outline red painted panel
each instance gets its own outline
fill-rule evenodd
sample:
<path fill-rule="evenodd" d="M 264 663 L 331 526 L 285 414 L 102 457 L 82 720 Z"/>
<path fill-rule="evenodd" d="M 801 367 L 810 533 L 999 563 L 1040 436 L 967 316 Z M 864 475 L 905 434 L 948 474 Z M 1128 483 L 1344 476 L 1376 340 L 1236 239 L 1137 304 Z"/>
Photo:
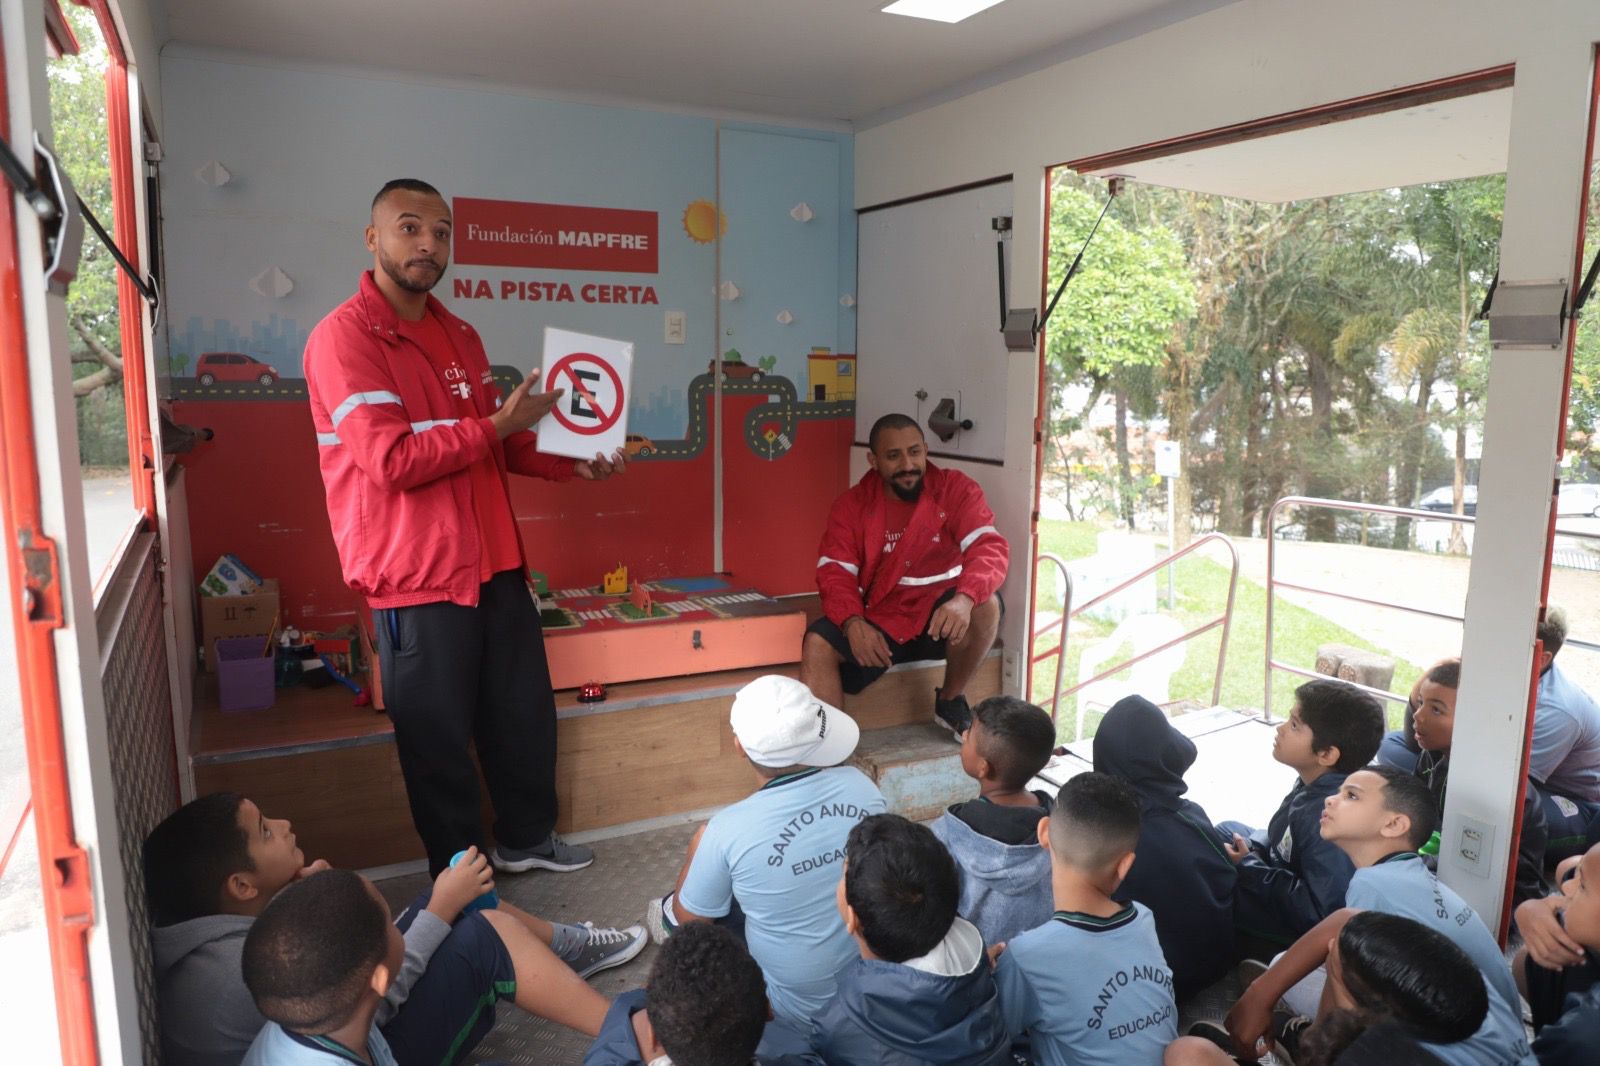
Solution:
<path fill-rule="evenodd" d="M 203 575 L 222 553 L 235 553 L 261 575 L 279 578 L 284 614 L 302 626 L 354 612 L 359 599 L 344 585 L 329 525 L 309 407 L 301 401 L 174 400 L 176 421 L 214 429 L 216 438 L 181 458 L 187 469 L 193 565 Z M 709 444 L 692 459 L 633 461 L 624 477 L 597 484 L 578 480 L 562 485 L 513 476 L 512 503 L 530 566 L 546 572 L 552 589 L 598 584 L 603 573 L 622 562 L 639 581 L 710 572 L 712 567 L 713 460 Z M 854 416 L 793 421 L 792 446 L 772 461 L 755 453 L 746 437 L 746 415 L 769 398 L 763 395 L 729 395 L 725 420 L 725 564 L 741 583 L 771 595 L 813 592 L 816 547 L 830 502 L 846 486 Z M 763 418 L 755 428 L 759 437 L 773 420 Z"/>
<path fill-rule="evenodd" d="M 309 407 L 296 402 L 176 401 L 175 414 L 179 422 L 214 428 L 216 438 L 183 458 L 189 479 L 191 537 L 196 574 L 204 574 L 221 554 L 232 551 L 262 575 L 278 577 L 286 616 L 301 624 L 354 611 L 359 601 L 343 582 L 328 520 Z M 511 478 L 513 506 L 530 565 L 547 572 L 553 588 L 592 584 L 620 561 L 643 580 L 711 569 L 711 461 L 708 453 L 694 460 L 636 462 L 623 478 L 599 484 L 579 481 L 561 485 L 519 477 Z"/>
<path fill-rule="evenodd" d="M 745 419 L 766 398 L 734 394 L 726 397 L 723 424 L 724 465 L 724 564 L 741 585 L 753 586 L 772 596 L 814 592 L 817 549 L 831 501 L 848 487 L 850 449 L 854 430 L 854 416 L 794 421 L 793 447 L 770 460 L 751 449 Z M 758 419 L 758 440 L 763 438 L 768 419 Z M 774 453 L 782 441 L 774 440 Z"/>

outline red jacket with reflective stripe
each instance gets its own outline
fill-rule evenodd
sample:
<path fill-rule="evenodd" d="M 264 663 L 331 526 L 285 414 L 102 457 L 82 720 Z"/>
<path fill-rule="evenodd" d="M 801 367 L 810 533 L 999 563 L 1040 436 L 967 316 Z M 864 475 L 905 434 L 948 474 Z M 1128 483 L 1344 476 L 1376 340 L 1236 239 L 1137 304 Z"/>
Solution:
<path fill-rule="evenodd" d="M 885 485 L 881 476 L 870 469 L 858 483 L 834 501 L 819 549 L 817 581 L 824 613 L 839 626 L 854 615 L 863 615 L 900 644 L 910 640 L 925 626 L 935 600 L 952 587 L 979 603 L 987 601 L 1004 581 L 1008 569 L 1009 545 L 994 527 L 994 518 L 977 483 L 967 475 L 928 463 L 919 500 L 893 552 L 885 555 Z"/>
<path fill-rule="evenodd" d="M 445 327 L 467 376 L 478 417 L 457 419 L 456 404 L 427 355 L 398 331 L 398 316 L 368 271 L 362 274 L 359 291 L 319 323 L 306 342 L 304 365 L 332 529 L 347 584 L 377 609 L 445 601 L 473 607 L 478 602 L 480 538 L 468 466 L 492 454 L 504 480 L 507 471 L 563 482 L 574 476 L 574 461 L 538 453 L 535 434 L 524 430 L 500 440 L 488 416 L 502 403 L 477 331 L 428 296 L 428 308 Z"/>

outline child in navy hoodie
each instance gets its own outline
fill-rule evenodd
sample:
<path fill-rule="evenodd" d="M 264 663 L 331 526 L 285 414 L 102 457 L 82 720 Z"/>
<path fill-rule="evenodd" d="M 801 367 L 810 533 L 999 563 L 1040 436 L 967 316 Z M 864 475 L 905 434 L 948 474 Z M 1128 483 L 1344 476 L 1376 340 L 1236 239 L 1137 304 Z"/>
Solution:
<path fill-rule="evenodd" d="M 1004 1028 L 990 963 L 977 928 L 957 915 L 960 881 L 952 858 L 930 830 L 895 814 L 869 816 L 850 831 L 846 846 L 846 864 L 836 900 L 846 928 L 857 943 L 861 957 L 839 974 L 837 993 L 816 1019 L 812 1045 L 830 1066 L 998 1066 L 1011 1063 L 1010 1040 Z"/>
<path fill-rule="evenodd" d="M 1300 775 L 1263 832 L 1237 822 L 1223 822 L 1218 827 L 1232 842 L 1226 850 L 1239 869 L 1234 898 L 1234 919 L 1239 931 L 1283 944 L 1291 943 L 1344 903 L 1345 890 L 1355 870 L 1349 856 L 1319 834 L 1323 805 L 1350 773 L 1370 763 L 1383 739 L 1384 713 L 1375 697 L 1345 682 L 1321 678 L 1300 685 L 1290 717 L 1276 728 L 1271 756 Z"/>
<path fill-rule="evenodd" d="M 1137 901 L 1153 912 L 1162 950 L 1171 969 L 1174 992 L 1180 1002 L 1231 970 L 1234 947 L 1233 897 L 1237 871 L 1224 850 L 1224 840 L 1202 807 L 1182 797 L 1187 788 L 1183 775 L 1197 758 L 1195 744 L 1171 726 L 1161 709 L 1139 696 L 1130 696 L 1113 705 L 1099 726 L 1093 744 L 1094 770 L 1124 780 L 1139 796 L 1141 825 L 1134 863 L 1113 897 L 1120 902 Z"/>

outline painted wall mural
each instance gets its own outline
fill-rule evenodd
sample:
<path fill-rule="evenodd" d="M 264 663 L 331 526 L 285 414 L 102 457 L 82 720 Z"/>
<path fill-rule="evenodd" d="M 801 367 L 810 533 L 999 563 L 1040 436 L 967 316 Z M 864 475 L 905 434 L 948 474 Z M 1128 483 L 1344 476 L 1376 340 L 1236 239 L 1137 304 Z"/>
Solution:
<path fill-rule="evenodd" d="M 277 576 L 301 613 L 349 609 L 325 519 L 301 364 L 306 335 L 321 317 L 351 294 L 370 259 L 361 238 L 371 196 L 384 181 L 401 175 L 431 181 L 450 199 L 456 226 L 451 269 L 434 293 L 482 334 L 501 388 L 508 391 L 538 362 L 545 325 L 628 339 L 636 345 L 627 448 L 638 469 L 614 485 L 554 486 L 514 479 L 513 502 L 530 560 L 560 585 L 593 583 L 621 558 L 645 579 L 712 569 L 714 395 L 719 374 L 723 392 L 725 566 L 767 592 L 809 591 L 816 543 L 829 499 L 845 487 L 853 426 L 855 237 L 851 138 L 839 133 L 718 122 L 704 117 L 558 102 L 242 60 L 179 55 L 162 60 L 168 95 L 163 186 L 168 296 L 162 390 L 180 420 L 216 428 L 216 440 L 188 456 L 196 564 L 230 550 Z M 774 500 L 732 483 L 776 463 L 802 492 Z M 248 472 L 265 454 L 294 489 L 265 491 Z M 742 513 L 743 507 L 780 511 L 781 522 Z M 734 530 L 758 530 L 759 542 L 732 543 Z M 220 186 L 204 178 L 221 166 L 230 174 Z"/>

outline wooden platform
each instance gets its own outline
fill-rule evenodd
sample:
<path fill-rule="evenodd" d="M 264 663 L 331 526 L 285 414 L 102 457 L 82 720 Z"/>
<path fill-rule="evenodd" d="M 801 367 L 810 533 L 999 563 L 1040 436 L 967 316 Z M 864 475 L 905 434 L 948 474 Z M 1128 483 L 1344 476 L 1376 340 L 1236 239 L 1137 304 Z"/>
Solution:
<path fill-rule="evenodd" d="M 269 710 L 224 714 L 218 707 L 214 676 L 202 674 L 197 681 L 192 763 L 198 792 L 233 790 L 254 799 L 270 816 L 290 818 L 308 854 L 353 869 L 421 859 L 424 851 L 413 830 L 389 720 L 384 714 L 351 706 L 349 691 L 340 686 L 280 690 L 277 705 Z M 616 684 L 604 704 L 580 704 L 573 689 L 556 692 L 559 724 L 557 779 L 562 833 L 602 828 L 724 805 L 749 793 L 756 784 L 746 761 L 735 749 L 727 721 L 733 693 L 749 681 L 768 672 L 796 675 L 797 664 Z M 895 668 L 859 697 L 848 697 L 844 706 L 866 732 L 926 721 L 931 712 L 933 690 L 942 676 L 943 663 L 914 663 Z M 1001 657 L 997 648 L 981 667 L 968 691 L 972 702 L 1001 690 Z"/>

